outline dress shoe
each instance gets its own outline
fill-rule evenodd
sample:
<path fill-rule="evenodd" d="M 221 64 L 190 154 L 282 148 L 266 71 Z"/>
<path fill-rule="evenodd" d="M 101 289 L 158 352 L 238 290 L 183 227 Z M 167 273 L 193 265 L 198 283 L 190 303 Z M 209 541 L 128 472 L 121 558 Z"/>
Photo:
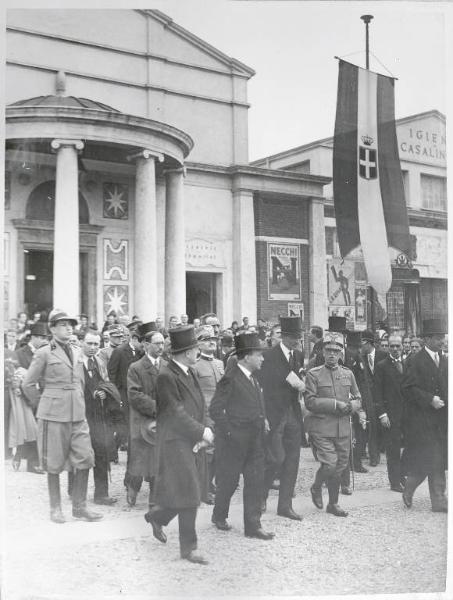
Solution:
<path fill-rule="evenodd" d="M 94 503 L 100 505 L 107 505 L 107 506 L 115 504 L 117 501 L 117 499 L 112 497 L 106 496 L 102 497 L 100 497 L 94 498 Z"/>
<path fill-rule="evenodd" d="M 53 522 L 61 524 L 66 522 L 66 520 L 62 512 L 61 507 L 56 507 L 51 509 L 50 514 L 50 518 Z"/>
<path fill-rule="evenodd" d="M 232 529 L 232 526 L 228 524 L 228 522 L 224 519 L 217 520 L 213 517 L 212 516 L 211 522 L 215 525 L 217 529 L 224 531 L 228 531 Z"/>
<path fill-rule="evenodd" d="M 312 486 L 310 489 L 312 500 L 314 504 L 318 509 L 322 509 L 323 507 L 322 489 L 317 489 Z"/>
<path fill-rule="evenodd" d="M 27 468 L 27 472 L 33 473 L 36 474 L 43 474 L 46 472 L 38 466 L 36 466 L 38 465 Z"/>
<path fill-rule="evenodd" d="M 353 471 L 359 473 L 368 473 L 368 469 L 367 469 L 362 465 L 356 465 L 358 466 L 354 466 Z"/>
<path fill-rule="evenodd" d="M 352 489 L 348 486 L 342 486 L 341 489 L 341 494 L 346 495 L 352 495 Z"/>
<path fill-rule="evenodd" d="M 137 491 L 134 489 L 129 485 L 126 486 L 127 490 L 127 494 L 126 497 L 128 505 L 132 507 L 135 506 L 136 502 L 137 495 Z"/>
<path fill-rule="evenodd" d="M 404 503 L 407 508 L 411 508 L 412 506 L 412 495 L 403 490 L 402 494 L 402 498 Z"/>
<path fill-rule="evenodd" d="M 274 538 L 275 534 L 271 532 L 267 532 L 262 529 L 263 528 L 258 528 L 258 529 L 248 532 L 245 533 L 245 536 L 251 538 L 255 538 L 263 540 L 270 540 Z"/>
<path fill-rule="evenodd" d="M 302 516 L 298 514 L 291 508 L 289 508 L 289 509 L 277 511 L 278 516 L 280 516 L 294 520 L 300 521 L 302 520 Z"/>
<path fill-rule="evenodd" d="M 192 551 L 188 555 L 180 557 L 183 559 L 187 560 L 192 563 L 204 565 L 210 564 L 208 562 L 203 556 L 199 555 Z"/>
<path fill-rule="evenodd" d="M 98 521 L 102 519 L 103 515 L 99 513 L 89 510 L 83 506 L 78 507 L 73 507 L 72 514 L 73 517 L 82 520 L 90 522 Z"/>
<path fill-rule="evenodd" d="M 402 493 L 404 492 L 404 488 L 401 484 L 397 484 L 390 487 L 391 491 Z"/>
<path fill-rule="evenodd" d="M 266 500 L 262 500 L 261 505 L 261 511 L 262 513 L 266 512 L 267 508 L 267 502 Z"/>
<path fill-rule="evenodd" d="M 328 504 L 326 508 L 326 512 L 335 515 L 333 516 L 343 517 L 347 517 L 348 513 L 344 510 L 337 504 Z"/>
<path fill-rule="evenodd" d="M 166 534 L 162 531 L 162 526 L 160 525 L 155 521 L 153 519 L 149 512 L 144 515 L 144 517 L 145 521 L 151 525 L 153 530 L 153 535 L 156 539 L 162 543 L 166 543 L 167 542 L 167 538 Z"/>
<path fill-rule="evenodd" d="M 21 458 L 17 459 L 14 457 L 12 461 L 12 466 L 14 471 L 18 471 L 20 467 L 21 462 Z"/>
<path fill-rule="evenodd" d="M 280 482 L 278 480 L 274 480 L 270 487 L 270 489 L 277 490 L 281 489 L 280 488 Z"/>

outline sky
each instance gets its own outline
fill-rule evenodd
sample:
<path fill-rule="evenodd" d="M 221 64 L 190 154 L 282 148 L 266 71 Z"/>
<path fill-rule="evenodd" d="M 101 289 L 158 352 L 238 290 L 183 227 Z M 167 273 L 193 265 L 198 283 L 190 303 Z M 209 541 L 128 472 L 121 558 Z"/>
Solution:
<path fill-rule="evenodd" d="M 249 156 L 251 160 L 333 135 L 338 71 L 338 56 L 365 67 L 365 27 L 359 16 L 371 13 L 374 17 L 370 25 L 370 50 L 388 71 L 371 56 L 370 65 L 374 70 L 397 77 L 396 88 L 396 119 L 433 109 L 446 112 L 446 28 L 450 28 L 450 7 L 441 2 L 331 2 L 214 0 L 201 2 L 197 0 L 155 0 L 146 7 L 162 10 L 177 23 L 225 53 L 245 63 L 257 72 L 248 84 L 249 116 Z"/>

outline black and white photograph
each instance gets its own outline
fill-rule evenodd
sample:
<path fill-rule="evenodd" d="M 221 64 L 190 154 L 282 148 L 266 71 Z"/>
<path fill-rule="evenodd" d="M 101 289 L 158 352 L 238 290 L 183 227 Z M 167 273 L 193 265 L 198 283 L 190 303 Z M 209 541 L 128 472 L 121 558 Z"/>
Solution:
<path fill-rule="evenodd" d="M 7 0 L 2 15 L 3 142 L 2 280 L 3 292 L 3 417 L 0 432 L 0 596 L 2 600 L 96 600 L 182 598 L 452 599 L 448 412 L 449 255 L 447 178 L 453 46 L 453 8 L 448 1 L 156 0 L 149 4 L 115 0 L 40 2 Z"/>

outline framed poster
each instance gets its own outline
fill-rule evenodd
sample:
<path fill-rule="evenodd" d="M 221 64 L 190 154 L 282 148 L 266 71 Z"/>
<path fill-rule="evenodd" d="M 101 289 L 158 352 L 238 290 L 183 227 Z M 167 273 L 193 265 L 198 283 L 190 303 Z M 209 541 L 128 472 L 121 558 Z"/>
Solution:
<path fill-rule="evenodd" d="M 333 306 L 354 307 L 355 299 L 354 289 L 355 279 L 354 262 L 350 261 L 332 260 L 328 262 L 328 284 L 329 306 Z"/>
<path fill-rule="evenodd" d="M 303 303 L 288 303 L 288 316 L 299 316 L 302 322 L 304 321 L 304 307 Z"/>
<path fill-rule="evenodd" d="M 300 262 L 299 244 L 288 244 L 268 243 L 268 300 L 284 300 L 288 301 L 301 299 Z"/>

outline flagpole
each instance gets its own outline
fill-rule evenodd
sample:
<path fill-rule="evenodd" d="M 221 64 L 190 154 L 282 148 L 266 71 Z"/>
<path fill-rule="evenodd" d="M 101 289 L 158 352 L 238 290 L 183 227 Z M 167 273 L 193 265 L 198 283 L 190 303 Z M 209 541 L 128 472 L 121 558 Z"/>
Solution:
<path fill-rule="evenodd" d="M 373 19 L 373 15 L 364 15 L 359 18 L 364 21 L 366 29 L 366 69 L 369 70 L 369 24 L 372 19 Z"/>

